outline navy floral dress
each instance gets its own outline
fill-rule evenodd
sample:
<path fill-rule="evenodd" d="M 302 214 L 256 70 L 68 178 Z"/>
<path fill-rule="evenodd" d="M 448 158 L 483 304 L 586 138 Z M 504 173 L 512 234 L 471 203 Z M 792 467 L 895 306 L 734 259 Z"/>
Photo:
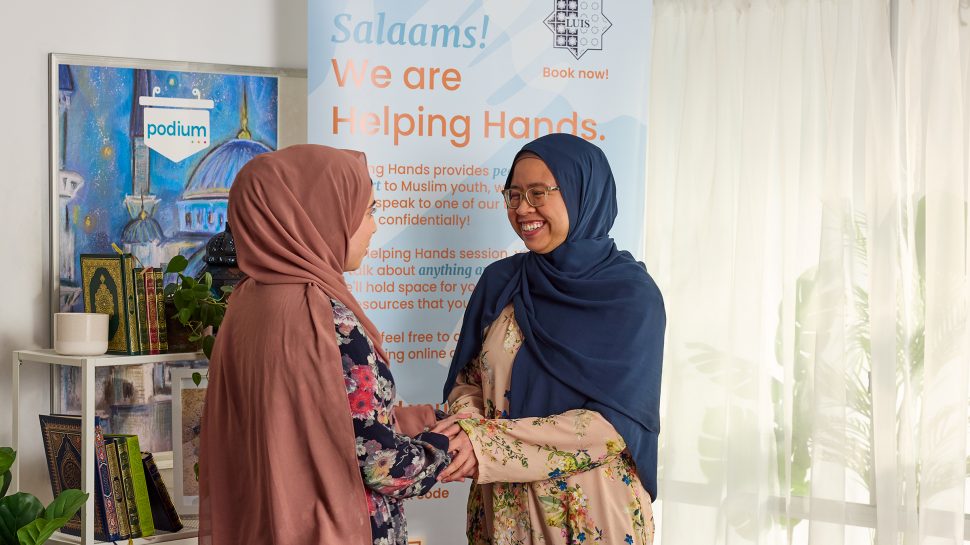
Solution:
<path fill-rule="evenodd" d="M 437 476 L 450 462 L 447 452 L 448 440 L 444 435 L 428 432 L 422 433 L 413 438 L 395 433 L 391 419 L 391 408 L 396 395 L 393 378 L 385 362 L 378 356 L 355 315 L 339 301 L 332 300 L 336 336 L 341 354 L 346 387 L 356 435 L 356 452 L 363 479 L 371 523 L 374 545 L 407 545 L 407 532 L 402 503 L 404 499 L 425 494 L 437 483 Z"/>

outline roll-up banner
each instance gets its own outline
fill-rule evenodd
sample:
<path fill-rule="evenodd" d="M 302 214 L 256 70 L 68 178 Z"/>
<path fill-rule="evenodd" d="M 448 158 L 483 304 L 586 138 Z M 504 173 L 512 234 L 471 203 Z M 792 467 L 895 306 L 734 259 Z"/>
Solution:
<path fill-rule="evenodd" d="M 378 206 L 378 229 L 361 269 L 346 275 L 348 284 L 382 334 L 401 403 L 439 403 L 466 303 L 483 269 L 491 262 L 526 249 L 509 224 L 501 192 L 515 153 L 526 143 L 549 132 L 569 132 L 599 145 L 609 158 L 617 184 L 619 212 L 612 234 L 620 248 L 639 254 L 643 235 L 651 2 L 636 0 L 542 0 L 529 2 L 426 0 L 360 1 L 308 0 L 308 138 L 311 142 L 366 152 Z M 427 545 L 454 545 L 466 543 L 464 522 L 468 483 L 440 485 L 406 504 L 410 541 Z"/>

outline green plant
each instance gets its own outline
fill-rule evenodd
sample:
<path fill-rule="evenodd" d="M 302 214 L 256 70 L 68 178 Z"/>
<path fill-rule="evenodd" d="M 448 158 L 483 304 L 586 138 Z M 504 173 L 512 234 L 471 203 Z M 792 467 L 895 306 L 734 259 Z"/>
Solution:
<path fill-rule="evenodd" d="M 0 452 L 0 545 L 43 545 L 59 529 L 67 523 L 87 501 L 89 495 L 74 489 L 64 490 L 45 508 L 35 496 L 23 492 L 5 496 L 12 479 L 10 469 L 16 457 L 16 452 L 8 447 L 1 447 Z"/>
<path fill-rule="evenodd" d="M 222 323 L 227 306 L 227 300 L 233 286 L 221 286 L 218 296 L 212 286 L 213 280 L 212 275 L 207 272 L 199 280 L 183 274 L 189 261 L 181 255 L 175 257 L 168 263 L 165 274 L 178 274 L 178 280 L 165 286 L 164 292 L 166 300 L 171 299 L 175 305 L 179 322 L 191 330 L 190 342 L 201 341 L 203 350 L 207 358 L 210 358 L 215 339 L 215 331 Z M 212 332 L 206 332 L 211 326 Z"/>
<path fill-rule="evenodd" d="M 211 352 L 214 345 L 216 329 L 222 324 L 229 299 L 233 286 L 222 286 L 217 298 L 212 286 L 213 276 L 207 272 L 199 280 L 183 274 L 189 262 L 184 256 L 176 256 L 167 265 L 165 274 L 178 274 L 178 281 L 166 285 L 164 292 L 166 299 L 171 298 L 176 308 L 178 321 L 191 329 L 191 334 L 189 338 L 191 342 L 202 341 L 203 352 L 207 358 L 211 358 Z M 202 374 L 196 371 L 191 377 L 197 386 L 201 384 Z M 197 462 L 193 468 L 197 481 L 199 469 Z M 209 327 L 211 332 L 206 332 Z"/>

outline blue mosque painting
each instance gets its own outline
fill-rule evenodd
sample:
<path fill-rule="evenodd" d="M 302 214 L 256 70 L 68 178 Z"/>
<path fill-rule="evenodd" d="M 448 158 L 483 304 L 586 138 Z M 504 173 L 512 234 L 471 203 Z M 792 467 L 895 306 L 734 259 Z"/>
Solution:
<path fill-rule="evenodd" d="M 60 64 L 58 68 L 58 111 L 59 167 L 55 175 L 58 226 L 57 247 L 60 294 L 59 308 L 63 311 L 81 311 L 79 255 L 83 253 L 112 253 L 112 242 L 135 256 L 144 266 L 160 267 L 177 254 L 190 259 L 189 274 L 199 273 L 203 264 L 205 242 L 226 227 L 228 191 L 236 174 L 253 156 L 276 149 L 278 140 L 278 79 L 273 77 L 116 68 Z M 212 101 L 208 147 L 180 161 L 173 161 L 146 146 L 144 130 L 144 109 L 138 98 L 152 95 L 168 98 L 202 98 Z"/>

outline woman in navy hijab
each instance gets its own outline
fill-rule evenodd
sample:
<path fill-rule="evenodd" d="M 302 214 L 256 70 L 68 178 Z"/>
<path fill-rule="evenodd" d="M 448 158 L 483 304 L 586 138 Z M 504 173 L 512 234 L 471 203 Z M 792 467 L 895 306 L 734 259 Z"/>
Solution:
<path fill-rule="evenodd" d="M 470 544 L 571 544 L 575 543 L 650 544 L 653 538 L 652 499 L 656 498 L 656 479 L 660 386 L 665 314 L 661 293 L 641 263 L 617 248 L 609 233 L 617 213 L 615 182 L 605 155 L 597 146 L 572 135 L 552 134 L 530 142 L 516 156 L 503 192 L 511 226 L 530 251 L 500 260 L 487 267 L 469 302 L 444 393 L 452 411 L 475 415 L 447 431 L 459 448 L 453 463 L 442 474 L 442 482 L 474 477 L 468 508 L 468 535 Z"/>

